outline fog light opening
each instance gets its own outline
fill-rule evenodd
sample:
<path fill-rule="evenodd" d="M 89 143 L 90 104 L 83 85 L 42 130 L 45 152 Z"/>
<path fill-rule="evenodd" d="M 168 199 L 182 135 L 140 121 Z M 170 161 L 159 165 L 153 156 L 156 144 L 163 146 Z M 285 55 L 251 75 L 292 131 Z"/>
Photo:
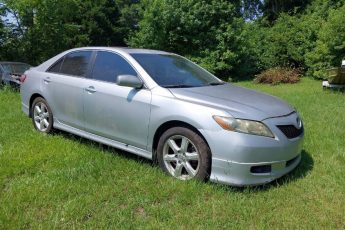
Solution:
<path fill-rule="evenodd" d="M 271 173 L 272 168 L 271 165 L 262 165 L 258 166 L 252 166 L 250 170 L 252 174 L 253 173 L 257 174 L 266 173 Z"/>

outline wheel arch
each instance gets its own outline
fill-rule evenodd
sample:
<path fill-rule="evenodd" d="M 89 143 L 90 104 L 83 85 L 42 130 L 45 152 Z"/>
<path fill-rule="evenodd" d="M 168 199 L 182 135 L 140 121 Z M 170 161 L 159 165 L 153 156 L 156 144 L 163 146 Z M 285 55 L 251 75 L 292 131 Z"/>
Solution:
<path fill-rule="evenodd" d="M 35 93 L 31 95 L 29 102 L 29 115 L 30 119 L 32 117 L 32 113 L 31 108 L 33 103 L 36 98 L 40 97 L 44 99 L 46 99 L 39 93 Z"/>
<path fill-rule="evenodd" d="M 169 129 L 175 127 L 184 127 L 190 129 L 199 135 L 205 142 L 209 148 L 211 148 L 210 147 L 206 139 L 202 133 L 196 128 L 192 125 L 186 122 L 178 120 L 169 120 L 171 121 L 167 121 L 162 124 L 157 128 L 153 137 L 152 146 L 152 158 L 156 163 L 157 159 L 156 156 L 157 154 L 156 153 L 159 140 L 162 134 Z"/>

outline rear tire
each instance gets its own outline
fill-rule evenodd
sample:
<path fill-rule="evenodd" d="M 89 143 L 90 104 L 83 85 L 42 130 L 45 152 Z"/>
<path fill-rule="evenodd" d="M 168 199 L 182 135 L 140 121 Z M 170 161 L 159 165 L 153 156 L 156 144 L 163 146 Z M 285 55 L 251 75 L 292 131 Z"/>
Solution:
<path fill-rule="evenodd" d="M 209 179 L 211 170 L 211 152 L 205 140 L 197 133 L 185 127 L 175 127 L 169 129 L 162 134 L 158 143 L 157 150 L 157 156 L 158 162 L 163 171 L 176 178 L 182 180 L 187 180 L 194 179 L 202 181 L 206 181 Z"/>
<path fill-rule="evenodd" d="M 37 131 L 44 133 L 51 133 L 53 130 L 53 115 L 51 110 L 48 104 L 44 98 L 38 97 L 33 101 L 31 109 L 32 121 L 34 126 Z"/>

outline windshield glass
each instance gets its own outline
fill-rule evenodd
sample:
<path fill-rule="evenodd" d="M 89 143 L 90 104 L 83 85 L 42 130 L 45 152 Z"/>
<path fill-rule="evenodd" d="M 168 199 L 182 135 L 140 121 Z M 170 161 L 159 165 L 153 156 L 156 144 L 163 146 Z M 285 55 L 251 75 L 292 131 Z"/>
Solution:
<path fill-rule="evenodd" d="M 23 73 L 30 68 L 30 66 L 26 64 L 14 64 L 10 63 L 12 64 L 4 64 L 2 65 L 5 71 L 5 72 L 12 73 L 16 73 L 21 74 Z"/>
<path fill-rule="evenodd" d="M 214 76 L 195 64 L 188 60 L 176 55 L 164 54 L 148 54 L 136 53 L 130 55 L 140 64 L 153 79 L 157 84 L 163 87 L 169 88 L 196 87 L 211 85 L 224 84 L 223 82 L 214 77 Z"/>

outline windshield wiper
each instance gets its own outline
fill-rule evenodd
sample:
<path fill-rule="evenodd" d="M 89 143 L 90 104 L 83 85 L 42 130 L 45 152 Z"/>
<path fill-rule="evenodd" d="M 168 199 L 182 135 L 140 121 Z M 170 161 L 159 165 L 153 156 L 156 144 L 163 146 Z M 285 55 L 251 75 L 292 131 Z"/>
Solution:
<path fill-rule="evenodd" d="M 211 86 L 222 85 L 227 84 L 224 82 L 210 82 L 212 83 L 207 84 Z"/>
<path fill-rule="evenodd" d="M 196 86 L 183 84 L 179 84 L 177 85 L 165 85 L 162 87 L 167 88 L 187 88 L 194 87 Z"/>

